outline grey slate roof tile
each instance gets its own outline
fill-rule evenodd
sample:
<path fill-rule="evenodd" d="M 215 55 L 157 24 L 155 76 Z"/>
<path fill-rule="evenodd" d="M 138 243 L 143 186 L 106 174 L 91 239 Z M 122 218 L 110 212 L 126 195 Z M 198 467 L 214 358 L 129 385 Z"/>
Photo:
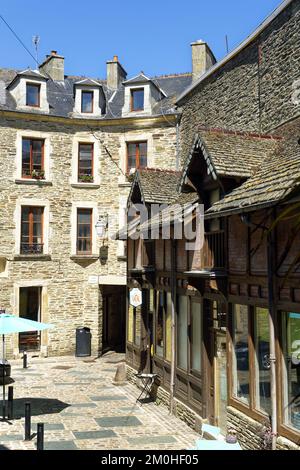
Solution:
<path fill-rule="evenodd" d="M 70 117 L 74 111 L 74 85 L 82 80 L 86 80 L 91 84 L 95 82 L 102 86 L 103 91 L 106 98 L 106 113 L 102 116 L 98 118 L 99 120 L 107 118 L 110 119 L 122 117 L 122 109 L 124 105 L 124 92 L 125 88 L 122 84 L 116 92 L 107 88 L 106 80 L 102 80 L 83 76 L 65 76 L 64 81 L 57 81 L 47 80 L 47 97 L 50 107 L 49 115 L 65 117 Z M 178 97 L 191 82 L 191 74 L 174 75 L 150 78 L 158 86 L 169 96 L 161 100 L 153 110 L 153 114 L 157 115 L 174 113 L 174 103 Z M 23 71 L 0 68 L 0 109 L 15 111 L 17 108 L 15 101 L 10 92 L 6 88 L 18 74 Z M 41 113 L 37 109 L 35 113 Z"/>
<path fill-rule="evenodd" d="M 283 139 L 279 143 L 273 153 L 266 158 L 260 166 L 257 172 L 239 187 L 234 190 L 223 199 L 214 204 L 207 212 L 207 216 L 220 215 L 225 215 L 229 212 L 241 212 L 277 203 L 286 198 L 294 191 L 300 188 L 300 146 L 298 142 L 300 134 L 300 118 L 276 130 L 276 134 L 282 135 Z"/>
<path fill-rule="evenodd" d="M 133 184 L 139 186 L 142 195 L 143 203 L 157 203 L 161 204 L 164 203 L 169 204 L 175 201 L 178 197 L 177 189 L 180 172 L 169 170 L 164 170 L 148 168 L 137 170 Z"/>

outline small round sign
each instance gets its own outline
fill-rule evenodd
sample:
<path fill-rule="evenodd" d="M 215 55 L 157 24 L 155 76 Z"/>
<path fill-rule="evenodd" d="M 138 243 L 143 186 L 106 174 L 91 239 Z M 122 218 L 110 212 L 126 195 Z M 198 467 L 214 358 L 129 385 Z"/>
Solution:
<path fill-rule="evenodd" d="M 142 292 L 141 290 L 137 288 L 133 288 L 130 292 L 129 294 L 129 298 L 130 304 L 131 305 L 134 307 L 138 307 L 138 306 L 142 305 Z"/>

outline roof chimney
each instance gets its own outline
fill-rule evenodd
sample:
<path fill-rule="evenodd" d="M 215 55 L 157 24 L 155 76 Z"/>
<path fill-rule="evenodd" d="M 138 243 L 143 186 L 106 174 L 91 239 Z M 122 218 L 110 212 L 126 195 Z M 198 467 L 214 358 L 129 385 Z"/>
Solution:
<path fill-rule="evenodd" d="M 46 75 L 51 77 L 52 80 L 63 81 L 64 79 L 64 57 L 57 54 L 57 51 L 53 50 L 52 50 L 50 54 L 51 55 L 47 55 L 45 61 L 40 65 L 39 69 L 41 73 L 45 73 Z"/>
<path fill-rule="evenodd" d="M 209 47 L 207 43 L 201 40 L 197 40 L 191 44 L 192 50 L 192 78 L 194 82 L 197 79 L 215 64 L 216 60 L 214 55 Z"/>
<path fill-rule="evenodd" d="M 127 73 L 120 63 L 117 55 L 114 55 L 113 60 L 107 61 L 107 87 L 110 89 L 114 90 L 118 89 L 121 83 L 126 79 L 127 75 Z"/>

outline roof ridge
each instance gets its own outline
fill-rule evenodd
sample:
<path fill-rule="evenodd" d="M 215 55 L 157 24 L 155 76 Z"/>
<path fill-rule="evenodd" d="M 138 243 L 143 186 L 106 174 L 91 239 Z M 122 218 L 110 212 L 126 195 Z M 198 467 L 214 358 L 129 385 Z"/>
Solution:
<path fill-rule="evenodd" d="M 151 79 L 168 78 L 174 78 L 184 76 L 192 76 L 192 73 L 190 72 L 181 72 L 183 73 L 178 73 L 166 74 L 155 76 L 150 77 Z"/>
<path fill-rule="evenodd" d="M 139 172 L 161 172 L 168 173 L 181 174 L 181 171 L 179 170 L 165 169 L 157 168 L 145 167 L 147 168 L 138 169 Z"/>
<path fill-rule="evenodd" d="M 198 129 L 200 130 L 213 133 L 220 133 L 230 135 L 232 135 L 250 137 L 263 139 L 278 140 L 282 140 L 282 137 L 277 135 L 267 134 L 257 133 L 249 131 L 233 130 L 221 128 L 210 128 L 203 126 L 202 126 Z"/>

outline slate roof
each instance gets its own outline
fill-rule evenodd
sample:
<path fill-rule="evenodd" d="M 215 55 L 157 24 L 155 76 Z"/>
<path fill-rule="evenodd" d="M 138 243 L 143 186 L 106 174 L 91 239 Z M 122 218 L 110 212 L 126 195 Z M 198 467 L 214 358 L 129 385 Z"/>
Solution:
<path fill-rule="evenodd" d="M 143 203 L 154 203 L 163 204 L 161 203 L 169 204 L 173 203 L 178 197 L 178 193 L 177 189 L 180 172 L 169 170 L 164 170 L 147 168 L 136 171 L 129 199 L 129 201 L 136 186 L 139 187 L 141 194 Z"/>
<path fill-rule="evenodd" d="M 182 185 L 189 170 L 189 166 L 191 161 L 194 156 L 195 151 L 200 151 L 206 161 L 208 168 L 214 179 L 224 176 L 246 178 L 251 176 L 265 159 L 272 153 L 278 144 L 278 138 L 274 136 L 270 136 L 254 134 L 236 131 L 229 131 L 221 129 L 201 129 L 195 138 L 194 143 L 184 165 L 180 185 Z"/>
<path fill-rule="evenodd" d="M 300 187 L 300 146 L 298 142 L 300 133 L 300 118 L 286 126 L 281 130 L 277 129 L 275 134 L 282 134 L 283 140 L 280 141 L 276 149 L 260 166 L 255 174 L 239 187 L 234 190 L 223 199 L 214 204 L 207 212 L 207 216 L 224 215 L 234 212 L 240 212 L 257 209 L 275 204 L 285 199 Z"/>
<path fill-rule="evenodd" d="M 47 97 L 50 109 L 48 114 L 63 117 L 73 117 L 74 109 L 74 85 L 83 80 L 87 80 L 102 87 L 106 100 L 106 112 L 100 117 L 95 119 L 103 120 L 108 119 L 121 118 L 124 104 L 124 93 L 125 87 L 121 84 L 116 92 L 107 88 L 106 80 L 95 79 L 91 77 L 77 76 L 65 76 L 64 81 L 57 81 L 47 80 Z M 192 81 L 192 74 L 184 74 L 165 76 L 150 78 L 153 82 L 165 92 L 167 96 L 162 99 L 154 107 L 152 115 L 172 114 L 176 113 L 174 104 L 177 98 Z M 15 101 L 7 87 L 16 77 L 20 71 L 10 69 L 0 68 L 0 109 L 14 111 L 17 109 Z M 30 112 L 39 114 L 41 113 L 38 109 Z"/>
<path fill-rule="evenodd" d="M 144 83 L 148 82 L 150 79 L 141 72 L 140 74 L 130 79 L 123 81 L 123 84 L 129 84 Z"/>

